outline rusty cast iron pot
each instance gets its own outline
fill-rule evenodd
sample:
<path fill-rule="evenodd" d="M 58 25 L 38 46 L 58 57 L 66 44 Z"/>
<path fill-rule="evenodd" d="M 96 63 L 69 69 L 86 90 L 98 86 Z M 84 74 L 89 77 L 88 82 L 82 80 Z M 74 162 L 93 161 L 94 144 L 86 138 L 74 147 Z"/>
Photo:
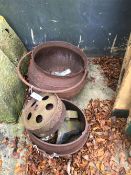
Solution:
<path fill-rule="evenodd" d="M 52 93 L 56 93 L 59 97 L 67 99 L 70 99 L 79 93 L 80 91 L 84 86 L 87 80 L 87 69 L 84 70 L 83 75 L 81 78 L 81 80 L 74 85 L 68 88 L 64 88 L 60 89 L 56 88 L 57 89 L 53 88 L 50 90 L 47 88 L 41 88 L 36 85 L 29 83 L 25 78 L 23 73 L 22 72 L 21 67 L 23 63 L 25 60 L 26 59 L 30 57 L 32 52 L 31 51 L 29 52 L 20 59 L 16 70 L 17 70 L 18 77 L 20 78 L 22 82 L 33 90 L 37 92 Z"/>
<path fill-rule="evenodd" d="M 39 88 L 43 88 L 51 90 L 58 89 L 68 88 L 71 87 L 80 81 L 83 76 L 85 70 L 87 66 L 87 59 L 85 54 L 77 47 L 69 43 L 68 43 L 61 41 L 51 41 L 46 43 L 38 45 L 38 46 L 33 49 L 32 54 L 32 58 L 29 66 L 28 75 L 29 81 L 33 84 L 38 86 Z M 60 73 L 62 74 L 64 71 L 64 75 L 61 76 Z"/>
<path fill-rule="evenodd" d="M 88 125 L 85 117 L 81 110 L 76 106 L 72 103 L 66 100 L 61 100 L 63 101 L 65 105 L 67 110 L 74 110 L 78 112 L 78 116 L 80 120 L 84 123 L 84 129 L 80 136 L 75 140 L 69 143 L 65 144 L 53 144 L 45 142 L 37 137 L 28 130 L 27 131 L 27 132 L 32 143 L 36 145 L 41 152 L 46 153 L 49 155 L 53 155 L 55 152 L 57 156 L 64 156 L 75 153 L 76 152 L 81 149 L 86 142 L 89 134 L 88 131 Z"/>
<path fill-rule="evenodd" d="M 38 101 L 33 98 L 32 98 L 28 101 L 26 103 L 22 111 L 22 118 L 25 128 L 29 130 L 33 133 L 39 137 L 43 137 L 51 135 L 51 134 L 56 132 L 60 127 L 66 116 L 66 111 L 64 103 L 61 100 L 56 94 L 44 94 L 46 95 L 39 94 L 43 97 L 41 101 Z"/>

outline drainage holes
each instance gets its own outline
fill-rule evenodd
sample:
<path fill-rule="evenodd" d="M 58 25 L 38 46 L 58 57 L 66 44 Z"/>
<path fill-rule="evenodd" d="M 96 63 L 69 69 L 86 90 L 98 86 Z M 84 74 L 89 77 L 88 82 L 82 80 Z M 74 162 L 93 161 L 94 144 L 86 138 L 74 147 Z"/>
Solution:
<path fill-rule="evenodd" d="M 46 96 L 41 99 L 43 100 L 47 100 L 49 97 L 50 96 Z"/>
<path fill-rule="evenodd" d="M 50 103 L 46 105 L 46 109 L 49 110 L 51 110 L 53 108 L 53 104 L 51 103 Z"/>
<path fill-rule="evenodd" d="M 38 115 L 36 118 L 36 122 L 38 123 L 42 122 L 42 115 Z"/>
<path fill-rule="evenodd" d="M 32 103 L 31 107 L 35 105 L 36 103 L 36 101 Z"/>
<path fill-rule="evenodd" d="M 27 120 L 31 120 L 30 119 L 32 115 L 32 113 L 30 112 L 27 117 Z"/>

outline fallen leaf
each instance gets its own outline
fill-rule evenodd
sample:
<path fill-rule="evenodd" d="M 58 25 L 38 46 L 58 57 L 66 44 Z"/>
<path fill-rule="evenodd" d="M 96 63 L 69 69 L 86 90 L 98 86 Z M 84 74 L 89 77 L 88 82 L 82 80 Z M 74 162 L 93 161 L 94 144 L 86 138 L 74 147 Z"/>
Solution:
<path fill-rule="evenodd" d="M 89 159 L 89 155 L 84 155 L 83 158 L 88 161 Z"/>
<path fill-rule="evenodd" d="M 102 147 L 101 149 L 98 149 L 97 154 L 98 158 L 99 157 L 104 155 L 104 151 Z"/>
<path fill-rule="evenodd" d="M 14 175 L 25 175 L 25 167 L 21 166 L 18 162 L 15 167 Z"/>
<path fill-rule="evenodd" d="M 0 170 L 2 167 L 2 162 L 3 162 L 1 158 L 0 160 Z"/>
<path fill-rule="evenodd" d="M 96 138 L 96 142 L 99 142 L 97 143 L 102 142 L 104 143 L 106 140 L 103 138 Z"/>

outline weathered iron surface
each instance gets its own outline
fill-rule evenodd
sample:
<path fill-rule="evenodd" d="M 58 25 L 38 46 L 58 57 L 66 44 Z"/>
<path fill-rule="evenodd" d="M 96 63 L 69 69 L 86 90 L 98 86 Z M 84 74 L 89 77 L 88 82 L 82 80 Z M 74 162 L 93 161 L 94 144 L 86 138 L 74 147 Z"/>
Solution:
<path fill-rule="evenodd" d="M 23 121 L 25 128 L 29 130 L 33 133 L 39 137 L 43 137 L 50 136 L 51 134 L 56 132 L 60 127 L 63 122 L 65 117 L 66 117 L 66 111 L 65 107 L 63 103 L 59 98 L 59 97 L 53 94 L 46 94 L 41 96 L 43 97 L 41 101 L 36 101 L 36 100 L 32 98 L 25 104 L 25 108 L 23 110 L 22 115 Z"/>
<path fill-rule="evenodd" d="M 32 58 L 29 65 L 29 69 L 28 74 L 29 82 L 26 81 L 20 71 L 21 65 L 23 61 L 27 55 L 20 60 L 18 64 L 18 68 L 17 71 L 20 78 L 23 82 L 34 90 L 36 91 L 43 92 L 57 93 L 59 97 L 69 99 L 73 97 L 80 92 L 80 91 L 83 87 L 86 81 L 87 73 L 87 59 L 84 53 L 78 48 L 68 43 L 64 42 L 57 41 L 55 42 L 48 42 L 45 44 L 40 45 L 33 50 L 33 51 L 28 54 L 30 57 L 32 52 Z M 66 72 L 67 73 L 68 71 L 68 75 L 65 75 Z M 63 71 L 64 75 L 63 77 Z"/>
<path fill-rule="evenodd" d="M 56 89 L 61 89 L 70 87 L 74 85 L 81 80 L 81 78 L 83 75 L 84 70 L 86 69 L 86 65 L 87 61 L 86 56 L 79 48 L 74 46 L 71 44 L 65 42 L 59 41 L 51 41 L 53 42 L 48 42 L 44 44 L 42 44 L 33 49 L 31 62 L 29 66 L 29 71 L 28 73 L 29 81 L 41 88 Z"/>
<path fill-rule="evenodd" d="M 71 143 L 59 144 L 54 144 L 48 143 L 42 140 L 36 136 L 28 130 L 27 129 L 28 136 L 29 134 L 30 139 L 34 145 L 35 144 L 38 147 L 40 151 L 44 153 L 44 152 L 50 155 L 56 153 L 57 156 L 63 156 L 75 153 L 76 152 L 84 145 L 87 140 L 88 136 L 88 125 L 84 115 L 80 109 L 72 103 L 66 100 L 62 100 L 65 105 L 67 110 L 74 110 L 78 112 L 78 117 L 79 121 L 83 123 L 83 129 L 79 137 L 75 140 L 70 142 Z"/>

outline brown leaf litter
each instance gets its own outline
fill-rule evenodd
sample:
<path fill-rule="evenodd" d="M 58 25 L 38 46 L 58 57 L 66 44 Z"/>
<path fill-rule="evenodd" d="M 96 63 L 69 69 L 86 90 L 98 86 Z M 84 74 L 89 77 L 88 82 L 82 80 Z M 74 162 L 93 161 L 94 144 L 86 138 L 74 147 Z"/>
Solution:
<path fill-rule="evenodd" d="M 111 118 L 109 118 L 112 109 L 113 101 L 105 100 L 101 101 L 97 99 L 98 100 L 91 100 L 86 109 L 85 108 L 85 113 L 88 122 L 90 126 L 90 135 L 88 140 L 84 147 L 78 152 L 72 155 L 70 159 L 66 158 L 45 158 L 40 154 L 38 153 L 36 149 L 31 146 L 30 145 L 27 157 L 27 167 L 28 175 L 42 175 L 42 173 L 46 174 L 55 175 L 65 175 L 70 173 L 72 175 L 127 175 L 131 174 L 131 166 L 130 157 L 128 153 L 130 148 L 130 143 L 125 136 L 123 131 L 126 123 L 123 119 L 115 121 L 117 123 L 112 122 Z M 69 163 L 70 160 L 70 165 Z"/>
<path fill-rule="evenodd" d="M 120 72 L 123 59 L 121 58 L 116 57 L 112 57 L 102 56 L 104 57 L 96 58 L 92 61 L 94 62 L 92 63 L 100 65 L 104 74 L 107 78 L 107 85 L 115 91 L 117 86 L 119 76 Z"/>

